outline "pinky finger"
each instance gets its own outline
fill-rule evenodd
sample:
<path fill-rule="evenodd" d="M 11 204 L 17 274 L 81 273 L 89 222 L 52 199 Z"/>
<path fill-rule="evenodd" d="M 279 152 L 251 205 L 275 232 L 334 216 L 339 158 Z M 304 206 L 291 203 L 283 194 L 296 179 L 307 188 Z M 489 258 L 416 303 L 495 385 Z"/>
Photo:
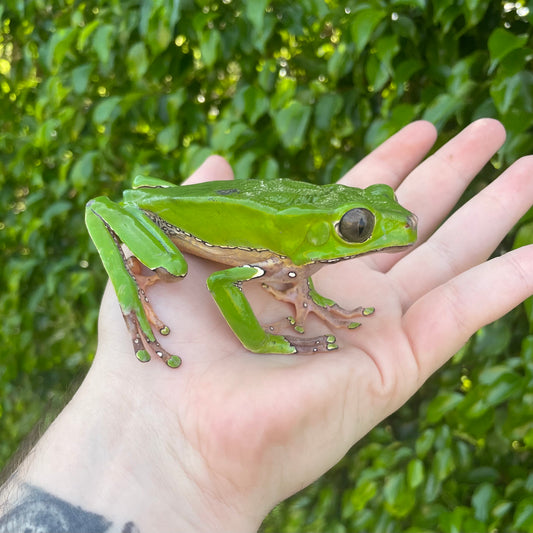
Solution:
<path fill-rule="evenodd" d="M 426 294 L 414 303 L 407 311 L 404 318 L 404 326 L 411 340 L 413 352 L 418 362 L 421 382 L 426 379 L 464 345 L 470 337 L 480 328 L 498 319 L 533 294 L 533 245 L 529 245 L 483 263 L 465 272 Z"/>

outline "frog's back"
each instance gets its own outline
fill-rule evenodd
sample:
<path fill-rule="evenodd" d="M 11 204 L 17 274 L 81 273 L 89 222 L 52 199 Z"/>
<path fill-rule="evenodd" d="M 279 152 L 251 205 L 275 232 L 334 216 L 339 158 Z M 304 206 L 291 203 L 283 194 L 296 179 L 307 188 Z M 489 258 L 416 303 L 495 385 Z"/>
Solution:
<path fill-rule="evenodd" d="M 176 187 L 142 187 L 134 191 L 127 191 L 127 200 L 131 199 L 138 204 L 145 202 L 152 204 L 159 203 L 158 198 L 162 201 L 168 200 L 179 203 L 186 203 L 219 202 L 227 204 L 256 206 L 257 209 L 270 212 L 280 212 L 290 208 L 320 211 L 324 210 L 329 211 L 348 201 L 354 201 L 364 195 L 364 191 L 360 189 L 338 185 L 318 185 L 286 179 L 264 180 L 248 180 L 214 181 Z"/>
<path fill-rule="evenodd" d="M 317 211 L 334 209 L 351 198 L 360 197 L 362 190 L 338 185 L 318 185 L 286 179 L 276 179 L 274 180 L 242 180 L 211 182 L 183 187 L 186 196 L 204 198 L 209 197 L 210 202 L 219 200 L 229 203 L 234 203 L 254 205 L 263 210 L 281 212 L 291 208 L 298 208 L 304 210 L 311 209 Z"/>

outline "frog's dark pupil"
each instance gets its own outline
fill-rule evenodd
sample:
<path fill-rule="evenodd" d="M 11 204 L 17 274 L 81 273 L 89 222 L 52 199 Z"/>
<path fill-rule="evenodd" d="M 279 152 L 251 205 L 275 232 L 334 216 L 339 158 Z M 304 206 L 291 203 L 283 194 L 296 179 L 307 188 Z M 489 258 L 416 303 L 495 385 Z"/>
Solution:
<path fill-rule="evenodd" d="M 340 236 L 346 241 L 354 243 L 361 243 L 366 241 L 372 234 L 374 228 L 375 218 L 373 214 L 369 210 L 362 208 L 354 208 L 345 213 L 341 219 L 338 227 Z"/>

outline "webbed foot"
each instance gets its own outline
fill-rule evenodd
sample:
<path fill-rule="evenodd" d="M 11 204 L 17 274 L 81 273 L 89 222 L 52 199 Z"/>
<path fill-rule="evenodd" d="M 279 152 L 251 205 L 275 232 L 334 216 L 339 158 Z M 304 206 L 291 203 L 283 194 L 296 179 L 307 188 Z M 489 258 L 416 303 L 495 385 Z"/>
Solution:
<path fill-rule="evenodd" d="M 146 362 L 150 361 L 152 357 L 159 358 L 172 368 L 176 368 L 180 366 L 182 361 L 179 356 L 171 354 L 164 349 L 157 340 L 148 339 L 144 334 L 140 325 L 135 315 L 132 313 L 123 315 L 130 334 L 137 359 L 141 362 Z"/>

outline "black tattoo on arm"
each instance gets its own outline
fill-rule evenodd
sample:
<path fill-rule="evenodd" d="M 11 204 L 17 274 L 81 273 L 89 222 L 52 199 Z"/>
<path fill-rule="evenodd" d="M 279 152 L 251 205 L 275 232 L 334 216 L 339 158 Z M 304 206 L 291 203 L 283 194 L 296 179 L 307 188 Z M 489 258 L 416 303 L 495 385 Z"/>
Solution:
<path fill-rule="evenodd" d="M 23 489 L 24 494 L 21 501 L 4 514 L 0 514 L 0 533 L 103 533 L 108 531 L 113 524 L 103 516 L 83 510 L 81 507 L 72 505 L 36 487 L 25 485 Z M 122 533 L 138 533 L 138 529 L 131 521 L 122 527 Z"/>

